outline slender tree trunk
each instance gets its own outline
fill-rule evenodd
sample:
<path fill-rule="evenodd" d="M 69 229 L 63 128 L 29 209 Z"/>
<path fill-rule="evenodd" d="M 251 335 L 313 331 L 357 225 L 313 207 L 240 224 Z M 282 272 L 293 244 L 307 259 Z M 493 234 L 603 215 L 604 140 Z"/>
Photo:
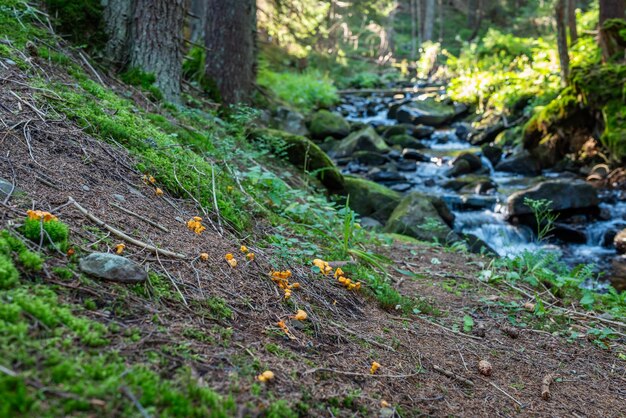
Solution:
<path fill-rule="evenodd" d="M 613 38 L 620 35 L 612 32 L 615 32 L 603 28 L 605 22 L 610 19 L 617 18 L 624 19 L 626 4 L 626 0 L 600 0 L 600 4 L 599 25 L 600 29 L 599 34 L 599 40 L 603 55 L 603 59 L 605 62 L 618 52 L 616 43 Z"/>
<path fill-rule="evenodd" d="M 442 43 L 443 42 L 444 32 L 444 9 L 443 0 L 438 0 L 439 18 L 439 31 L 438 42 Z"/>
<path fill-rule="evenodd" d="M 411 60 L 415 60 L 417 56 L 417 23 L 418 18 L 417 9 L 417 0 L 409 0 L 410 11 L 411 17 Z"/>
<path fill-rule="evenodd" d="M 226 103 L 245 102 L 249 100 L 254 85 L 256 72 L 255 57 L 256 21 L 256 4 L 254 0 L 227 1 L 219 0 L 207 0 L 206 6 L 207 16 L 206 20 L 205 43 L 207 49 L 206 72 L 207 77 L 215 82 L 222 99 Z"/>
<path fill-rule="evenodd" d="M 424 24 L 424 28 L 423 41 L 433 41 L 433 36 L 435 16 L 435 0 L 426 0 L 425 3 Z"/>
<path fill-rule="evenodd" d="M 578 37 L 576 19 L 576 0 L 567 0 L 567 16 L 569 31 L 570 39 L 570 43 L 573 44 L 577 42 Z"/>
<path fill-rule="evenodd" d="M 569 70 L 569 59 L 567 42 L 566 21 L 566 0 L 557 0 L 555 10 L 557 29 L 557 43 L 560 62 L 562 83 L 566 86 L 568 84 Z"/>
<path fill-rule="evenodd" d="M 424 0 L 415 0 L 416 12 L 416 16 L 418 35 L 418 39 L 417 43 L 419 49 L 424 39 L 424 13 L 423 6 Z"/>
<path fill-rule="evenodd" d="M 103 11 L 104 29 L 108 39 L 105 48 L 105 55 L 107 60 L 111 63 L 122 68 L 126 63 L 128 58 L 129 26 L 132 15 L 132 0 L 102 0 Z"/>
<path fill-rule="evenodd" d="M 183 25 L 185 13 L 184 0 L 135 0 L 135 9 L 131 27 L 131 41 L 129 67 L 138 68 L 147 73 L 155 74 L 156 79 L 155 84 L 161 91 L 167 100 L 176 102 L 179 98 L 182 72 L 183 47 L 182 42 Z"/>

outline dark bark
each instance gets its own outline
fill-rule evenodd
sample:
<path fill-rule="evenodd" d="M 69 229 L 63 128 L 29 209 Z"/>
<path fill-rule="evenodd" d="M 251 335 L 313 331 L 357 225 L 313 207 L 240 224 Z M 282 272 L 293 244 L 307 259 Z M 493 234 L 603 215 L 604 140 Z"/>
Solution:
<path fill-rule="evenodd" d="M 617 18 L 624 19 L 626 4 L 626 0 L 600 0 L 600 14 L 599 19 L 600 33 L 599 40 L 603 55 L 603 60 L 607 61 L 618 52 L 618 42 L 616 42 L 616 36 L 620 36 L 610 29 L 605 27 L 605 23 L 607 20 Z"/>
<path fill-rule="evenodd" d="M 555 8 L 555 13 L 557 28 L 557 42 L 561 72 L 561 76 L 563 84 L 567 85 L 569 74 L 569 59 L 567 42 L 566 21 L 566 0 L 557 0 Z"/>
<path fill-rule="evenodd" d="M 245 102 L 249 101 L 254 84 L 256 72 L 255 57 L 256 21 L 256 5 L 254 0 L 229 1 L 215 0 L 208 0 L 206 5 L 207 15 L 206 19 L 205 44 L 207 49 L 206 74 L 209 79 L 214 81 L 224 102 L 229 103 Z"/>
<path fill-rule="evenodd" d="M 435 19 L 435 14 L 436 10 L 435 0 L 425 0 L 424 22 L 423 27 L 424 27 L 423 36 L 423 41 L 433 41 L 433 35 Z"/>
<path fill-rule="evenodd" d="M 135 0 L 135 8 L 131 25 L 131 34 L 129 67 L 138 68 L 144 72 L 153 74 L 156 79 L 155 84 L 161 91 L 166 99 L 172 101 L 178 101 L 180 92 L 180 85 L 182 73 L 183 47 L 182 43 L 183 25 L 185 13 L 185 0 Z"/>
<path fill-rule="evenodd" d="M 206 0 L 191 0 L 190 11 L 190 38 L 191 42 L 198 43 L 204 43 L 204 37 L 206 13 L 205 6 L 206 8 Z"/>
<path fill-rule="evenodd" d="M 478 0 L 468 0 L 467 5 L 467 23 L 469 28 L 474 30 L 477 26 L 478 20 Z"/>
<path fill-rule="evenodd" d="M 570 39 L 570 43 L 573 44 L 577 42 L 578 37 L 576 21 L 576 0 L 567 0 L 567 16 L 569 31 Z"/>
<path fill-rule="evenodd" d="M 102 0 L 104 26 L 108 39 L 105 48 L 105 57 L 111 63 L 117 66 L 122 67 L 127 62 L 128 57 L 129 26 L 132 13 L 132 0 Z"/>
<path fill-rule="evenodd" d="M 417 56 L 417 40 L 418 42 L 417 26 L 418 22 L 417 21 L 418 17 L 417 8 L 417 0 L 409 0 L 410 11 L 411 17 L 411 59 L 415 60 Z"/>

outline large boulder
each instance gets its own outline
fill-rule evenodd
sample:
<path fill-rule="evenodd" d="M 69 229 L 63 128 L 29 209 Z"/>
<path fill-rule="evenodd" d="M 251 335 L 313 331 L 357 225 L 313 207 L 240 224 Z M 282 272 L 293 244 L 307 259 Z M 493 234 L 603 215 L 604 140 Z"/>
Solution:
<path fill-rule="evenodd" d="M 345 190 L 349 197 L 349 204 L 350 208 L 362 216 L 366 216 L 374 219 L 384 224 L 400 202 L 402 197 L 400 193 L 396 192 L 374 182 L 360 178 L 351 176 L 345 176 Z"/>
<path fill-rule="evenodd" d="M 433 238 L 442 243 L 458 241 L 460 237 L 452 231 L 451 227 L 454 221 L 454 216 L 450 211 L 443 200 L 420 193 L 413 192 L 405 196 L 390 216 L 385 227 L 385 232 L 403 234 L 425 241 L 433 242 Z"/>
<path fill-rule="evenodd" d="M 371 126 L 362 130 L 352 133 L 347 137 L 335 143 L 329 152 L 330 155 L 334 158 L 340 158 L 350 156 L 357 151 L 370 151 L 380 153 L 386 153 L 390 151 L 389 147 L 385 142 Z"/>
<path fill-rule="evenodd" d="M 525 199 L 540 200 L 544 199 L 551 201 L 551 210 L 557 212 L 588 209 L 596 209 L 600 201 L 596 189 L 588 183 L 581 181 L 559 181 L 555 180 L 543 182 L 529 189 L 516 192 L 508 198 L 508 212 L 509 216 L 529 215 L 533 213 L 530 207 L 525 203 Z"/>
<path fill-rule="evenodd" d="M 494 167 L 499 163 L 502 157 L 503 153 L 502 148 L 494 145 L 486 145 L 482 146 L 481 150 L 483 155 L 491 164 Z"/>
<path fill-rule="evenodd" d="M 264 138 L 272 138 L 277 139 L 284 144 L 287 157 L 289 161 L 297 167 L 308 172 L 315 172 L 317 177 L 324 186 L 331 190 L 335 191 L 342 190 L 344 182 L 343 176 L 330 158 L 317 145 L 307 138 L 298 135 L 294 135 L 281 131 L 270 129 L 255 129 L 250 132 L 249 137 L 254 140 Z"/>
<path fill-rule="evenodd" d="M 277 107 L 276 114 L 274 120 L 274 126 L 278 129 L 295 135 L 308 136 L 309 132 L 306 126 L 304 115 L 292 109 L 285 107 Z"/>
<path fill-rule="evenodd" d="M 111 281 L 126 283 L 139 283 L 144 282 L 147 278 L 147 272 L 142 266 L 131 260 L 121 256 L 109 253 L 92 253 L 80 260 L 79 267 L 82 272 L 94 277 Z"/>
<path fill-rule="evenodd" d="M 531 156 L 526 150 L 500 161 L 496 166 L 495 170 L 530 176 L 540 175 L 541 171 L 541 167 L 538 161 Z"/>
<path fill-rule="evenodd" d="M 397 134 L 399 135 L 394 135 L 385 139 L 385 142 L 390 146 L 398 146 L 402 148 L 424 149 L 426 146 L 412 136 L 407 134 Z"/>
<path fill-rule="evenodd" d="M 616 250 L 618 254 L 626 254 L 626 229 L 624 229 L 617 233 L 614 238 L 613 241 Z"/>
<path fill-rule="evenodd" d="M 397 109 L 395 115 L 397 120 L 402 123 L 421 124 L 432 126 L 440 126 L 452 120 L 458 113 L 454 105 L 442 103 L 432 98 L 412 102 L 401 106 Z"/>
<path fill-rule="evenodd" d="M 328 137 L 332 137 L 338 139 L 343 138 L 350 134 L 350 125 L 341 115 L 325 110 L 320 110 L 313 115 L 309 127 L 312 138 L 318 140 L 322 140 Z"/>
<path fill-rule="evenodd" d="M 477 156 L 473 154 L 468 152 L 463 152 L 452 161 L 452 167 L 448 170 L 447 175 L 452 176 L 456 176 L 468 174 L 478 170 L 482 168 L 482 164 L 481 159 Z"/>

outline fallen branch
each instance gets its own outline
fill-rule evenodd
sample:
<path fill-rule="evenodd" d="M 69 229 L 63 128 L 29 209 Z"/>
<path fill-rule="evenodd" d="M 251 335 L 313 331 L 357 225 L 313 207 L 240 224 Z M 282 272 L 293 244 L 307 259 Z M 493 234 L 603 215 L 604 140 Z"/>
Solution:
<path fill-rule="evenodd" d="M 307 370 L 303 372 L 303 376 L 304 375 L 310 374 L 318 372 L 330 372 L 338 374 L 346 375 L 351 376 L 370 377 L 383 378 L 406 378 L 414 376 L 420 374 L 420 371 L 415 372 L 410 374 L 396 375 L 386 374 L 388 375 L 380 374 L 363 373 L 351 372 L 343 371 L 330 368 L 325 368 L 321 367 Z"/>
<path fill-rule="evenodd" d="M 474 383 L 470 380 L 463 377 L 457 375 L 436 365 L 433 365 L 433 369 L 438 372 L 454 380 L 456 380 L 470 387 L 474 387 Z"/>
<path fill-rule="evenodd" d="M 98 225 L 106 229 L 116 236 L 130 243 L 153 252 L 159 254 L 176 258 L 185 259 L 188 257 L 184 254 L 178 253 L 172 251 L 161 249 L 131 237 L 119 230 L 109 225 L 92 214 L 79 204 L 71 197 L 68 197 L 69 203 L 73 204 L 83 215 L 91 220 Z"/>
<path fill-rule="evenodd" d="M 350 329 L 336 322 L 330 321 L 331 325 L 335 326 L 335 327 L 339 328 L 345 332 L 363 340 L 364 341 L 383 349 L 395 352 L 396 350 L 392 347 L 376 341 L 365 337 Z"/>
<path fill-rule="evenodd" d="M 157 223 L 136 213 L 117 204 L 113 202 L 109 202 L 110 205 L 116 208 L 145 222 L 163 231 L 164 232 L 169 232 L 169 230 L 165 227 Z"/>
<path fill-rule="evenodd" d="M 541 395 L 542 399 L 546 400 L 546 401 L 550 399 L 551 397 L 550 387 L 551 383 L 555 380 L 552 374 L 545 375 L 542 381 L 542 386 Z"/>
<path fill-rule="evenodd" d="M 490 381 L 487 381 L 488 383 L 496 389 L 512 400 L 522 408 L 524 408 L 524 405 L 507 392 L 498 386 L 494 383 Z M 483 379 L 484 380 L 486 381 L 487 380 Z"/>

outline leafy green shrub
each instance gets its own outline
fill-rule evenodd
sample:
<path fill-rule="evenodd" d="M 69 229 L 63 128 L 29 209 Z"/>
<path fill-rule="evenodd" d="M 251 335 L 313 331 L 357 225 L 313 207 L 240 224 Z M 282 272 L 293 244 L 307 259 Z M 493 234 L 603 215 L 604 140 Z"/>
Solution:
<path fill-rule="evenodd" d="M 66 242 L 69 236 L 69 230 L 68 226 L 58 220 L 41 221 L 43 220 L 26 218 L 22 228 L 22 232 L 25 237 L 37 243 L 42 242 L 46 244 L 62 244 Z M 42 229 L 44 233 L 42 238 Z"/>
<path fill-rule="evenodd" d="M 61 33 L 69 35 L 73 41 L 91 46 L 102 46 L 106 41 L 106 36 L 103 30 L 103 8 L 100 0 L 46 0 L 45 2 L 50 13 L 52 23 Z"/>
<path fill-rule="evenodd" d="M 299 110 L 307 112 L 319 107 L 328 107 L 337 102 L 338 98 L 336 90 L 331 81 L 326 77 L 317 71 L 311 70 L 301 73 L 282 72 L 278 73 L 262 66 L 259 71 L 258 80 L 259 85 L 270 89 L 276 96 Z"/>
<path fill-rule="evenodd" d="M 357 88 L 373 88 L 382 86 L 382 82 L 381 78 L 378 74 L 366 72 L 362 72 L 349 79 L 348 83 L 350 87 Z"/>
<path fill-rule="evenodd" d="M 5 289 L 10 288 L 14 286 L 18 283 L 19 279 L 19 273 L 15 267 L 11 259 L 4 255 L 0 255 L 0 289 Z"/>

